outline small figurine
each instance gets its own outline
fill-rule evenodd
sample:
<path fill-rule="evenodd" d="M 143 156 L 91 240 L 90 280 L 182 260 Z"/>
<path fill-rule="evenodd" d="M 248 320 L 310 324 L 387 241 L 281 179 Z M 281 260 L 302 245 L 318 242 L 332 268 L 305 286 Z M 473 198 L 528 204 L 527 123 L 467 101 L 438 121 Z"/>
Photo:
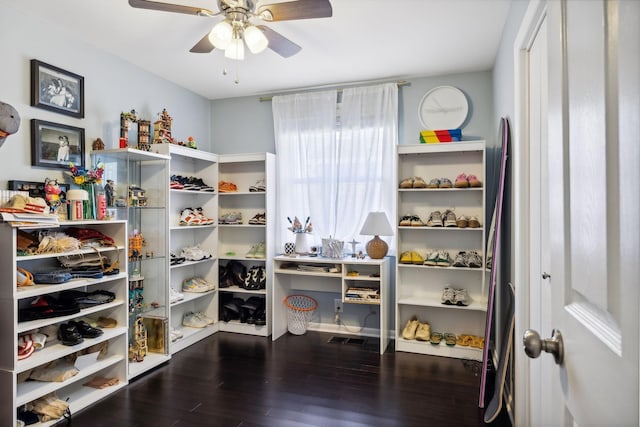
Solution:
<path fill-rule="evenodd" d="M 113 180 L 108 179 L 105 185 L 104 184 L 104 189 L 106 198 L 107 206 L 112 207 L 114 206 L 115 198 L 115 185 Z"/>
<path fill-rule="evenodd" d="M 46 178 L 44 188 L 45 195 L 45 199 L 49 206 L 52 213 L 56 213 L 58 207 L 62 204 L 62 200 L 60 194 L 63 192 L 59 186 L 57 179 L 52 179 Z"/>
<path fill-rule="evenodd" d="M 93 143 L 92 145 L 92 149 L 93 151 L 104 150 L 105 146 L 101 138 L 97 138 Z"/>
<path fill-rule="evenodd" d="M 361 251 L 359 251 L 357 258 L 360 259 L 364 259 L 365 257 L 364 253 Z"/>
<path fill-rule="evenodd" d="M 192 136 L 189 136 L 188 139 L 187 146 L 190 148 L 197 149 L 197 144 L 195 140 Z"/>

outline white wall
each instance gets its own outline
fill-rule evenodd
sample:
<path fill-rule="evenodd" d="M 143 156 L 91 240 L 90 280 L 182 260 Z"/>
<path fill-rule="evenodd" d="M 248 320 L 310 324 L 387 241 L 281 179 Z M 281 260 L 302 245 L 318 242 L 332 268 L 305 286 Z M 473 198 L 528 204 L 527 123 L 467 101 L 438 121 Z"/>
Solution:
<path fill-rule="evenodd" d="M 418 105 L 424 94 L 433 87 L 444 85 L 452 85 L 461 89 L 467 96 L 470 106 L 470 116 L 463 128 L 463 135 L 466 139 L 475 138 L 486 139 L 489 146 L 494 144 L 494 118 L 492 76 L 490 71 L 431 77 L 425 77 L 406 79 L 410 84 L 399 88 L 399 140 L 401 144 L 419 143 L 419 133 L 422 129 L 418 117 Z M 271 105 L 270 101 L 260 101 L 259 97 L 248 97 L 216 100 L 212 101 L 211 120 L 214 151 L 221 154 L 267 151 L 275 154 L 275 147 Z M 300 88 L 299 92 L 309 91 Z"/>
<path fill-rule="evenodd" d="M 174 120 L 173 137 L 184 140 L 192 135 L 203 149 L 210 150 L 209 144 L 211 107 L 209 100 L 132 65 L 115 56 L 103 52 L 75 38 L 71 29 L 57 28 L 53 31 L 46 25 L 3 3 L 0 12 L 0 44 L 2 48 L 2 69 L 0 83 L 0 100 L 14 106 L 22 118 L 19 132 L 9 137 L 0 149 L 0 188 L 5 189 L 8 180 L 44 181 L 44 177 L 63 178 L 63 170 L 31 167 L 30 119 L 37 119 L 84 128 L 88 152 L 94 139 L 100 137 L 109 149 L 117 147 L 120 113 L 135 108 L 141 118 L 155 120 L 162 109 L 166 108 Z M 85 119 L 79 119 L 36 108 L 30 106 L 30 59 L 36 59 L 83 76 L 85 80 Z M 135 49 L 144 48 L 133 44 L 122 49 Z"/>

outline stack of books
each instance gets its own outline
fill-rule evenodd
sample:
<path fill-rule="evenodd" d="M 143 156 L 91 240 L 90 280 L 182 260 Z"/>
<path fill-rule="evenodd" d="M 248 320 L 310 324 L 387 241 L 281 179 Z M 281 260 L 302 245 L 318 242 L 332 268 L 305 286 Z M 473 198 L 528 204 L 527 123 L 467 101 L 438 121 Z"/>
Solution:
<path fill-rule="evenodd" d="M 373 288 L 355 287 L 351 287 L 346 290 L 345 296 L 345 301 L 355 302 L 370 303 L 380 303 L 380 297 L 379 290 Z"/>
<path fill-rule="evenodd" d="M 461 129 L 453 129 L 449 130 L 424 130 L 420 132 L 420 142 L 426 144 L 440 143 L 453 142 L 457 142 L 461 141 L 462 137 L 461 133 Z"/>

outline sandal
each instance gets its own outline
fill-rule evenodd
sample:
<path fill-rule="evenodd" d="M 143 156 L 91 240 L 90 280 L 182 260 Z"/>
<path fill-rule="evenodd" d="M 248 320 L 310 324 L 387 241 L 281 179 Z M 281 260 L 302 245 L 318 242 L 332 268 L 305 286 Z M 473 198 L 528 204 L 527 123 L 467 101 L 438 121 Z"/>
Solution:
<path fill-rule="evenodd" d="M 412 188 L 426 188 L 427 186 L 426 182 L 420 177 L 415 177 L 413 181 Z"/>
<path fill-rule="evenodd" d="M 420 218 L 420 217 L 413 215 L 415 216 L 411 216 L 410 223 L 411 226 L 425 226 L 425 225 L 421 219 Z"/>
<path fill-rule="evenodd" d="M 413 188 L 413 178 L 407 178 L 400 182 L 399 188 L 403 189 L 412 188 Z"/>
<path fill-rule="evenodd" d="M 452 333 L 446 333 L 444 334 L 445 344 L 448 346 L 455 346 L 456 344 L 456 335 Z"/>
<path fill-rule="evenodd" d="M 399 226 L 411 226 L 411 222 L 413 217 L 415 216 L 411 215 L 405 215 L 400 219 Z"/>
<path fill-rule="evenodd" d="M 437 332 L 433 332 L 432 334 L 431 332 L 430 340 L 431 344 L 435 345 L 439 345 L 443 338 L 443 337 L 442 333 Z"/>
<path fill-rule="evenodd" d="M 434 189 L 435 189 L 439 188 L 440 184 L 440 180 L 437 178 L 432 178 L 427 186 L 427 188 Z"/>
<path fill-rule="evenodd" d="M 475 188 L 482 187 L 482 182 L 478 180 L 476 176 L 474 175 L 468 175 L 467 178 L 468 182 L 470 187 Z"/>
<path fill-rule="evenodd" d="M 22 287 L 27 286 L 34 285 L 34 278 L 32 273 L 20 267 L 17 267 L 17 279 L 16 284 L 17 282 L 17 287 Z"/>

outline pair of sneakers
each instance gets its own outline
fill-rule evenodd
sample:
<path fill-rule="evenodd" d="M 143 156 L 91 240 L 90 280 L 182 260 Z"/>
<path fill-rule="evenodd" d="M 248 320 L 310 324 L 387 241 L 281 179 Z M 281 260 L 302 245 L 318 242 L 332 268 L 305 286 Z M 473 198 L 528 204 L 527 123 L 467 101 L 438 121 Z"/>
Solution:
<path fill-rule="evenodd" d="M 430 266 L 434 266 L 449 267 L 451 264 L 451 258 L 449 252 L 445 250 L 435 250 L 428 254 L 427 258 L 423 264 Z"/>
<path fill-rule="evenodd" d="M 229 212 L 220 216 L 218 220 L 220 224 L 242 224 L 242 213 L 240 212 Z"/>
<path fill-rule="evenodd" d="M 180 219 L 179 224 L 182 225 L 192 226 L 195 225 L 209 225 L 214 224 L 215 220 L 205 215 L 202 206 L 195 209 L 189 207 L 184 209 L 180 213 Z"/>
<path fill-rule="evenodd" d="M 195 328 L 204 328 L 214 323 L 214 319 L 209 317 L 201 311 L 197 311 L 195 312 L 188 312 L 183 315 L 182 325 L 185 326 Z"/>
<path fill-rule="evenodd" d="M 455 267 L 461 267 L 478 268 L 482 267 L 482 259 L 480 255 L 475 251 L 459 251 L 454 260 L 452 265 Z"/>
<path fill-rule="evenodd" d="M 253 244 L 251 248 L 245 255 L 246 258 L 263 259 L 267 258 L 266 257 L 266 246 L 264 242 L 259 242 L 261 243 Z"/>
<path fill-rule="evenodd" d="M 213 256 L 210 253 L 203 249 L 198 245 L 190 247 L 184 247 L 181 252 L 180 257 L 181 257 L 188 261 L 198 261 L 210 258 Z"/>
<path fill-rule="evenodd" d="M 266 288 L 266 270 L 264 266 L 252 266 L 246 273 L 242 287 L 248 290 L 257 290 Z"/>
<path fill-rule="evenodd" d="M 172 287 L 170 287 L 169 294 L 169 299 L 171 304 L 173 304 L 184 299 L 184 294 L 180 292 L 179 292 Z"/>
<path fill-rule="evenodd" d="M 215 284 L 212 283 L 201 277 L 190 277 L 192 278 L 185 279 L 182 284 L 182 291 L 185 292 L 196 293 L 200 293 L 210 291 L 215 289 Z"/>
<path fill-rule="evenodd" d="M 466 289 L 457 289 L 450 287 L 445 287 L 443 290 L 441 300 L 442 304 L 449 305 L 468 306 L 471 302 L 470 298 Z"/>
<path fill-rule="evenodd" d="M 420 322 L 415 316 L 408 320 L 403 329 L 402 333 L 402 337 L 407 340 L 429 341 L 430 339 L 431 331 L 430 324 L 425 322 Z"/>

